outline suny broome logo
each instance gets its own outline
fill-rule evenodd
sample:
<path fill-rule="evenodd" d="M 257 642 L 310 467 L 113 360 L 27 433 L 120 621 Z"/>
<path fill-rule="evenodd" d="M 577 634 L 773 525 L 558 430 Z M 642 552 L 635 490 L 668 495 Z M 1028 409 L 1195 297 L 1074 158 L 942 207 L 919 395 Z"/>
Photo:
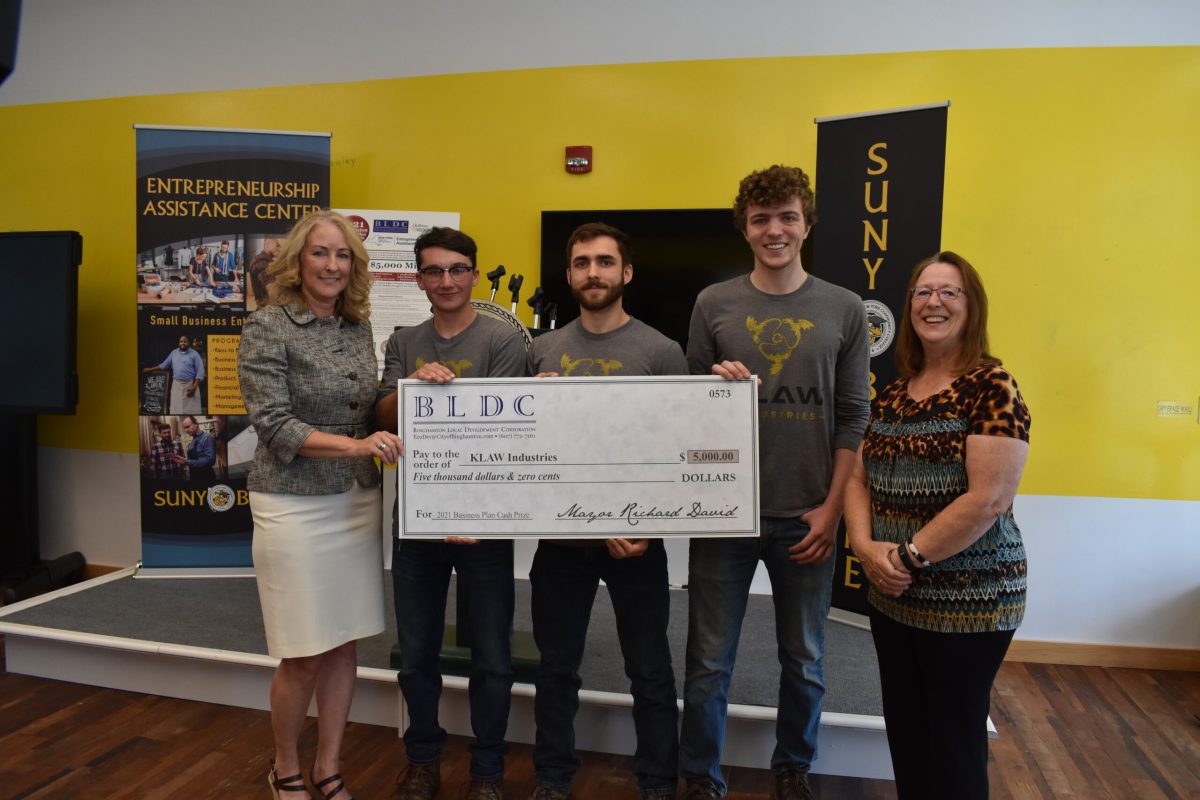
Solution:
<path fill-rule="evenodd" d="M 235 489 L 224 484 L 217 484 L 206 489 L 167 490 L 161 489 L 154 492 L 153 503 L 155 508 L 208 508 L 214 512 L 225 512 L 235 507 L 248 505 L 249 495 L 246 489 Z"/>
<path fill-rule="evenodd" d="M 894 340 L 896 329 L 895 318 L 887 305 L 877 300 L 869 299 L 863 301 L 867 320 L 870 357 L 873 358 L 885 352 Z"/>

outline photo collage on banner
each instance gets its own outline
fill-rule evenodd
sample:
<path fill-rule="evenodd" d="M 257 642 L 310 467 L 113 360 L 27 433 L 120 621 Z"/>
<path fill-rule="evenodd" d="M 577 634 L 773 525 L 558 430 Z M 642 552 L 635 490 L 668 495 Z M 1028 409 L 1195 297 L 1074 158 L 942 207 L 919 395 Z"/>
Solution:
<path fill-rule="evenodd" d="M 940 250 L 948 102 L 926 107 L 819 120 L 816 176 L 818 222 L 814 229 L 813 273 L 854 292 L 864 300 L 870 352 L 871 399 L 898 375 L 893 356 L 898 320 L 902 311 L 909 273 L 916 263 Z M 836 543 L 833 606 L 865 615 L 867 582 L 860 564 L 849 549 L 843 523 Z"/>
<path fill-rule="evenodd" d="M 328 135 L 137 126 L 137 241 L 136 264 L 139 439 L 143 568 L 164 570 L 251 567 L 251 521 L 246 480 L 257 442 L 242 402 L 237 372 L 237 351 L 244 317 L 264 301 L 270 278 L 265 273 L 289 228 L 309 211 L 329 205 L 330 139 Z"/>
<path fill-rule="evenodd" d="M 398 328 L 419 324 L 432 315 L 426 294 L 417 287 L 414 245 L 417 238 L 433 227 L 460 228 L 460 215 L 456 212 L 336 209 L 348 218 L 362 238 L 369 255 L 371 321 L 380 378 L 383 370 L 384 347 L 392 332 Z"/>

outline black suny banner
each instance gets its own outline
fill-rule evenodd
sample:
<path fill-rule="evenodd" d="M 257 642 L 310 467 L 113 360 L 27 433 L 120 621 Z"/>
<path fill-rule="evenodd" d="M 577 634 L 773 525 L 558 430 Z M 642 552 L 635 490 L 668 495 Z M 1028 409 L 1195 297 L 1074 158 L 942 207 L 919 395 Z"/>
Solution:
<path fill-rule="evenodd" d="M 948 103 L 818 120 L 817 161 L 816 171 L 818 223 L 814 230 L 813 273 L 853 291 L 863 299 L 866 310 L 870 345 L 871 399 L 897 376 L 893 352 L 909 274 L 917 262 L 940 251 Z M 843 526 L 836 543 L 833 606 L 865 615 L 867 582 L 861 566 L 848 547 Z"/>

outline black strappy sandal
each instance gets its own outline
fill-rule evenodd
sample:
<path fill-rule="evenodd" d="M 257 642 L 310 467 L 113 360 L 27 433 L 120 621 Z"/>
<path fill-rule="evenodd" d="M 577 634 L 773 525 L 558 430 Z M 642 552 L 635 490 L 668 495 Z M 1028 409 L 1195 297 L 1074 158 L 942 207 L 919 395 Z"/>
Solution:
<path fill-rule="evenodd" d="M 330 800 L 340 793 L 345 789 L 345 784 L 340 773 L 336 773 L 326 778 L 319 782 L 315 781 L 315 775 L 310 771 L 310 778 L 314 787 L 321 795 L 326 800 Z M 336 781 L 336 784 L 327 793 L 323 787 Z"/>
<path fill-rule="evenodd" d="M 268 777 L 268 782 L 275 800 L 280 800 L 280 793 L 295 793 L 302 792 L 305 798 L 312 799 L 303 781 L 302 774 L 297 774 L 283 778 L 278 778 L 273 760 Z"/>

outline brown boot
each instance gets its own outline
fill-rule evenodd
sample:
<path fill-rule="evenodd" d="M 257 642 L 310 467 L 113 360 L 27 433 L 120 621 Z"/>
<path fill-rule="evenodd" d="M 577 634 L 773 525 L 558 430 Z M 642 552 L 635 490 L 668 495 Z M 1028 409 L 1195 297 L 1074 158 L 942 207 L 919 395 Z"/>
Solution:
<path fill-rule="evenodd" d="M 681 800 L 718 800 L 721 796 L 713 782 L 707 779 L 688 779 L 681 796 Z"/>
<path fill-rule="evenodd" d="M 433 800 L 440 788 L 440 762 L 435 761 L 427 764 L 415 764 L 410 762 L 406 770 L 397 780 L 397 786 L 393 795 L 393 800 Z"/>
<path fill-rule="evenodd" d="M 504 800 L 501 780 L 480 780 L 472 779 L 469 785 L 467 800 Z"/>
<path fill-rule="evenodd" d="M 807 772 L 792 767 L 781 770 L 775 773 L 774 800 L 815 800 L 815 797 L 809 785 Z"/>

